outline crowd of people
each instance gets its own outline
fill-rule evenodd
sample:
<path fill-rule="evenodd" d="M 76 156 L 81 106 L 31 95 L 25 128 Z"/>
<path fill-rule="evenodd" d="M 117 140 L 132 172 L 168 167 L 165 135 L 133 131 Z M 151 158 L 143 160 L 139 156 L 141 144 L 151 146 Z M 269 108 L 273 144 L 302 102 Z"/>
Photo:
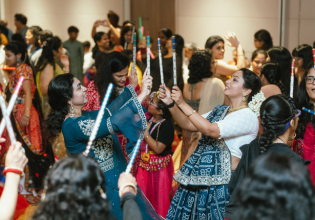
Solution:
<path fill-rule="evenodd" d="M 194 42 L 185 43 L 183 37 L 162 26 L 158 34 L 161 44 L 161 56 L 153 50 L 147 60 L 146 45 L 154 44 L 136 31 L 131 21 L 125 21 L 119 26 L 119 16 L 110 10 L 106 20 L 96 20 L 91 29 L 94 46 L 89 41 L 81 42 L 77 41 L 79 29 L 73 25 L 68 28 L 69 39 L 61 39 L 50 31 L 49 27 L 27 26 L 27 17 L 22 14 L 14 14 L 16 32 L 9 29 L 5 20 L 0 22 L 0 94 L 9 102 L 21 76 L 24 80 L 10 117 L 17 143 L 11 144 L 9 132 L 5 129 L 0 140 L 0 220 L 19 219 L 57 220 L 70 219 L 127 219 L 208 220 L 315 219 L 315 70 L 315 58 L 312 53 L 312 46 L 305 44 L 299 45 L 291 52 L 284 47 L 273 45 L 272 37 L 266 29 L 258 30 L 253 36 L 255 49 L 249 60 L 245 55 L 244 48 L 234 32 L 229 32 L 223 37 L 214 35 L 205 40 L 204 49 L 200 49 Z M 83 156 L 100 110 L 104 112 L 88 156 Z M 224 62 L 225 45 L 233 47 L 233 60 Z M 100 108 L 111 83 L 113 87 L 105 109 Z M 172 39 L 175 35 L 176 62 L 173 61 Z M 133 38 L 136 34 L 136 55 L 134 64 Z M 96 31 L 101 25 L 108 28 L 108 33 Z M 130 161 L 133 165 L 130 173 L 125 173 L 127 165 Z M 291 63 L 294 62 L 294 83 L 291 77 Z M 138 140 L 142 141 L 137 153 L 135 146 Z M 161 85 L 161 72 L 165 83 Z"/>

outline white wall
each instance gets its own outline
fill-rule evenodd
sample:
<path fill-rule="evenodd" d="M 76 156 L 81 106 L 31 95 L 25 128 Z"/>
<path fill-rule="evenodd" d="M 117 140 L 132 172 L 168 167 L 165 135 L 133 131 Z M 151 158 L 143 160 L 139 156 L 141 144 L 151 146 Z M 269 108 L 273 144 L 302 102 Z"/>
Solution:
<path fill-rule="evenodd" d="M 257 0 L 185 0 L 176 0 L 176 33 L 182 35 L 186 42 L 196 42 L 200 48 L 204 48 L 204 45 L 208 37 L 212 35 L 220 35 L 222 38 L 227 31 L 234 31 L 241 43 L 246 53 L 246 57 L 250 58 L 252 53 L 255 49 L 253 42 L 254 38 L 253 36 L 256 31 L 260 29 L 267 29 L 271 34 L 273 39 L 274 45 L 279 45 L 279 15 L 279 2 L 275 0 L 265 0 L 263 1 Z M 227 61 L 232 59 L 232 54 L 233 48 L 226 46 L 225 60 Z"/>
<path fill-rule="evenodd" d="M 5 17 L 9 22 L 9 26 L 13 31 L 15 30 L 14 21 L 14 13 L 22 13 L 27 16 L 28 20 L 27 26 L 38 25 L 43 29 L 51 30 L 53 34 L 59 36 L 64 41 L 68 39 L 67 28 L 72 25 L 76 26 L 80 30 L 78 40 L 84 42 L 82 41 L 89 40 L 93 46 L 94 42 L 91 36 L 91 31 L 94 21 L 98 19 L 106 19 L 108 11 L 111 10 L 115 11 L 120 17 L 120 25 L 123 21 L 124 10 L 123 6 L 124 0 L 51 0 L 4 0 L 5 4 Z M 108 30 L 105 28 L 100 28 L 97 30 Z"/>
<path fill-rule="evenodd" d="M 315 1 L 303 0 L 287 0 L 286 9 L 286 18 L 285 45 L 291 53 L 297 45 L 304 44 L 308 44 L 312 46 L 315 39 Z M 299 19 L 299 8 L 301 8 L 300 15 L 300 31 L 298 31 L 299 22 L 298 17 Z M 299 2 L 301 5 L 299 7 Z M 300 37 L 297 36 L 300 35 Z"/>

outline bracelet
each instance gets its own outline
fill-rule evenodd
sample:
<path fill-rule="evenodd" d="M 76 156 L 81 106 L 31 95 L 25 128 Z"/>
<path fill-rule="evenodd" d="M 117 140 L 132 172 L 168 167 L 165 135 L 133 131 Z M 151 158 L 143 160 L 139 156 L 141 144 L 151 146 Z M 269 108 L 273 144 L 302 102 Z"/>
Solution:
<path fill-rule="evenodd" d="M 120 198 L 122 195 L 122 191 L 123 191 L 125 187 L 129 186 L 133 187 L 135 191 L 135 196 L 137 193 L 137 187 L 132 183 L 128 183 L 124 184 L 121 188 L 120 186 L 119 193 Z"/>
<path fill-rule="evenodd" d="M 4 175 L 9 172 L 11 172 L 21 175 L 19 176 L 24 176 L 24 174 L 23 170 L 22 170 L 18 168 L 5 168 L 3 172 L 3 176 Z"/>
<path fill-rule="evenodd" d="M 194 110 L 191 114 L 187 115 L 188 118 L 196 112 L 196 110 Z"/>
<path fill-rule="evenodd" d="M 165 107 L 169 108 L 172 108 L 175 104 L 175 102 L 173 102 Z"/>
<path fill-rule="evenodd" d="M 23 115 L 28 118 L 29 120 L 30 118 L 30 116 L 25 114 Z"/>

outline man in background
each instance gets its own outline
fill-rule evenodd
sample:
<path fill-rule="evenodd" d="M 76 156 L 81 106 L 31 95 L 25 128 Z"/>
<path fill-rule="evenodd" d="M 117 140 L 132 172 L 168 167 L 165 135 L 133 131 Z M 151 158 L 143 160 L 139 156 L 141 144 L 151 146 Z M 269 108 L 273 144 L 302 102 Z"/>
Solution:
<path fill-rule="evenodd" d="M 16 33 L 17 33 L 21 34 L 25 41 L 26 43 L 26 39 L 25 36 L 28 29 L 27 25 L 26 27 L 27 21 L 27 17 L 25 15 L 21 14 L 15 14 L 14 16 L 15 20 L 14 18 L 14 23 L 16 27 Z"/>

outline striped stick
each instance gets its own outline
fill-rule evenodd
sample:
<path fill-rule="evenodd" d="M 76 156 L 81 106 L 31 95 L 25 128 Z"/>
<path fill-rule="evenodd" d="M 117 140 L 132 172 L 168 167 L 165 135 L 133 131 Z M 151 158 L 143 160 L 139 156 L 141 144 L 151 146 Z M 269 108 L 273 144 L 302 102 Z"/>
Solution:
<path fill-rule="evenodd" d="M 132 66 L 135 71 L 136 57 L 136 34 L 137 33 L 133 32 L 133 65 Z"/>
<path fill-rule="evenodd" d="M 303 110 L 311 114 L 315 115 L 315 112 L 311 110 L 304 107 L 302 107 L 302 111 Z"/>
<path fill-rule="evenodd" d="M 14 132 L 12 126 L 10 118 L 8 113 L 6 109 L 5 101 L 2 95 L 0 95 L 0 104 L 3 115 L 3 119 L 4 118 L 8 133 L 9 133 L 9 136 L 11 141 L 11 145 L 15 145 L 16 144 L 16 140 Z"/>
<path fill-rule="evenodd" d="M 295 66 L 294 60 L 293 62 L 292 60 L 291 67 L 291 73 L 290 88 L 290 97 L 293 98 L 293 94 L 294 80 Z"/>
<path fill-rule="evenodd" d="M 176 64 L 176 58 L 175 43 L 175 36 L 172 36 L 172 40 L 173 54 L 173 74 L 174 86 L 177 86 L 177 79 Z"/>
<path fill-rule="evenodd" d="M 132 167 L 135 160 L 137 154 L 140 147 L 140 145 L 142 141 L 141 139 L 138 139 L 135 147 L 134 148 L 133 153 L 132 151 L 132 155 L 128 164 L 125 172 L 126 174 L 130 173 Z"/>
<path fill-rule="evenodd" d="M 161 47 L 160 42 L 160 38 L 158 38 L 158 45 L 159 61 L 160 71 L 161 85 L 164 85 L 164 78 L 163 71 L 162 60 Z"/>
<path fill-rule="evenodd" d="M 147 75 L 150 75 L 150 40 L 149 31 L 147 31 Z"/>
<path fill-rule="evenodd" d="M 315 69 L 315 48 L 312 49 L 313 57 L 314 67 Z"/>
<path fill-rule="evenodd" d="M 6 109 L 7 114 L 10 115 L 14 106 L 15 103 L 18 96 L 18 94 L 22 86 L 23 80 L 24 82 L 24 78 L 22 75 L 19 79 L 17 86 L 16 85 L 15 90 L 13 94 L 14 95 L 12 95 L 7 108 Z M 3 118 L 0 125 L 0 137 L 1 137 L 5 127 L 6 123 L 4 118 Z"/>
<path fill-rule="evenodd" d="M 105 111 L 105 109 L 107 105 L 112 91 L 114 86 L 113 85 L 111 82 L 108 86 L 104 99 L 98 114 L 92 131 L 89 139 L 88 144 L 85 151 L 84 150 L 83 155 L 88 156 L 93 142 L 95 138 L 100 125 L 102 119 Z"/>

